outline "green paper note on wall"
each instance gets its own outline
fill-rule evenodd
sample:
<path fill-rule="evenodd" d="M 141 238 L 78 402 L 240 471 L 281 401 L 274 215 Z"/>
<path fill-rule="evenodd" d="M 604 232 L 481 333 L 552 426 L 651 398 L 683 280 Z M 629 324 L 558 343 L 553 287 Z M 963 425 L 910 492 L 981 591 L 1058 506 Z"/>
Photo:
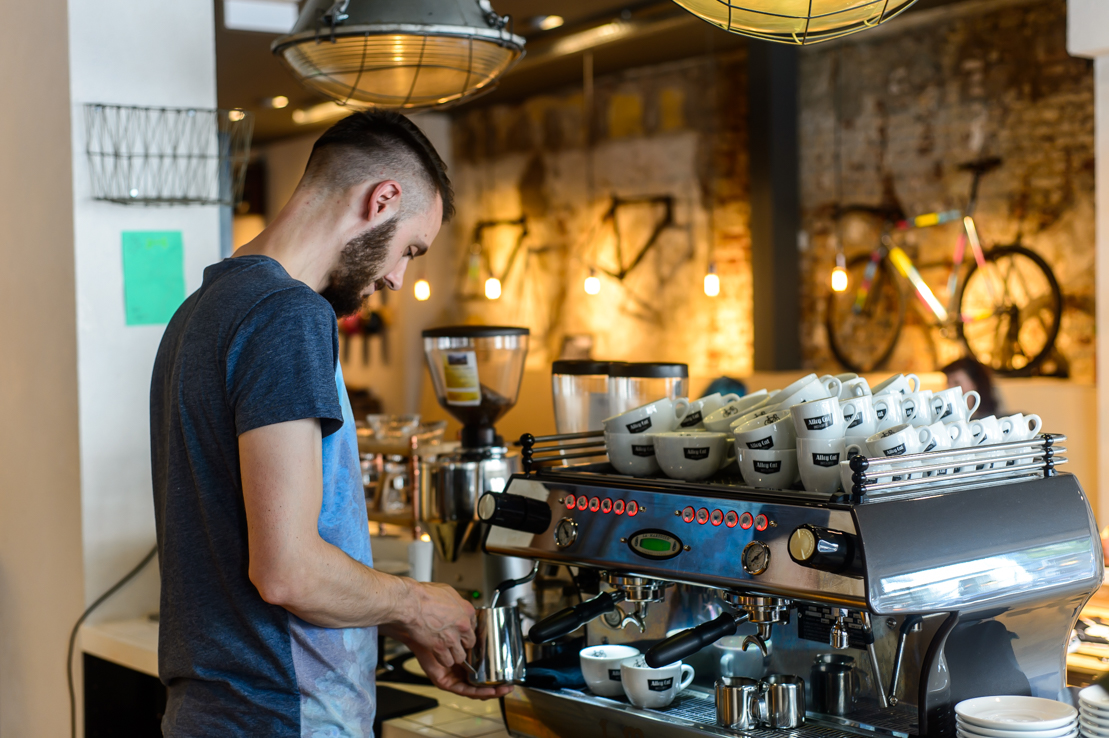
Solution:
<path fill-rule="evenodd" d="M 182 235 L 180 231 L 149 232 L 126 232 L 122 232 L 122 242 L 126 325 L 142 325 L 167 324 L 184 299 L 185 293 Z"/>

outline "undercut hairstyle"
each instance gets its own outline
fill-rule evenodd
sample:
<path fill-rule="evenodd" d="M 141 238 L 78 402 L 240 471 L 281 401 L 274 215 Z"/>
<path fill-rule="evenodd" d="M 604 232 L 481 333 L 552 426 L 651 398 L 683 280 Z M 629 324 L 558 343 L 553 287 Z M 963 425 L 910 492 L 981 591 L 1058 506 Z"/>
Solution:
<path fill-rule="evenodd" d="M 372 179 L 395 179 L 402 187 L 401 217 L 407 217 L 430 206 L 437 192 L 442 200 L 443 222 L 449 221 L 454 212 L 454 195 L 445 164 L 431 143 L 419 128 L 403 115 L 390 111 L 371 110 L 354 113 L 331 127 L 314 144 L 306 169 L 303 182 L 342 191 Z"/>

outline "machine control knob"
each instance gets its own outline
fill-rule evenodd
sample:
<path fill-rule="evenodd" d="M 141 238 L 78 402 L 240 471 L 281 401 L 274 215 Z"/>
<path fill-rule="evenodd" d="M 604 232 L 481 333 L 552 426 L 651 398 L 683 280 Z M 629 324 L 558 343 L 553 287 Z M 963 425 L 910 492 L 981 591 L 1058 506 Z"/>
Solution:
<path fill-rule="evenodd" d="M 535 534 L 542 534 L 549 528 L 552 517 L 550 506 L 546 501 L 515 494 L 487 492 L 479 499 L 477 508 L 478 516 L 481 520 L 492 525 Z"/>
<path fill-rule="evenodd" d="M 806 524 L 795 529 L 789 538 L 788 549 L 791 558 L 800 565 L 819 570 L 835 573 L 843 572 L 852 565 L 855 553 L 855 547 L 853 539 L 850 535 L 837 531 Z"/>

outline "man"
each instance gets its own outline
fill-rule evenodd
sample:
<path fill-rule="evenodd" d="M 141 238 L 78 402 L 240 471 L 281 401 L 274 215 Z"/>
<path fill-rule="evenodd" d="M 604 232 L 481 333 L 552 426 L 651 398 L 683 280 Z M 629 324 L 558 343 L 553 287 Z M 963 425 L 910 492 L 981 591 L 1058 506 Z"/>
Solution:
<path fill-rule="evenodd" d="M 408 261 L 426 252 L 453 208 L 453 195 L 443 162 L 422 133 L 402 115 L 359 112 L 333 126 L 316 144 L 302 179 L 288 204 L 268 228 L 229 259 L 206 268 L 202 286 L 186 300 L 169 323 L 156 358 L 150 393 L 153 483 L 162 583 L 158 671 L 169 692 L 163 727 L 165 736 L 371 736 L 375 709 L 374 680 L 377 629 L 408 644 L 435 685 L 465 696 L 492 699 L 509 690 L 469 687 L 461 664 L 474 640 L 472 607 L 450 587 L 386 575 L 373 570 L 354 423 L 338 360 L 336 317 L 352 313 L 378 288 L 400 289 Z"/>

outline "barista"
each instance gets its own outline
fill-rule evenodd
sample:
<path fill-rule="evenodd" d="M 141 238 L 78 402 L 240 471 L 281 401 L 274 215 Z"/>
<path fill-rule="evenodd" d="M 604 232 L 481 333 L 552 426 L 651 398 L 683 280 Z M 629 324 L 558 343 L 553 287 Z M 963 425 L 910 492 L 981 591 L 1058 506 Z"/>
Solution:
<path fill-rule="evenodd" d="M 164 736 L 369 736 L 373 731 L 377 629 L 407 644 L 436 686 L 468 697 L 497 698 L 510 688 L 475 688 L 466 683 L 462 663 L 474 639 L 474 609 L 450 587 L 386 575 L 373 569 L 354 423 L 338 360 L 336 317 L 354 313 L 375 289 L 400 289 L 407 264 L 426 251 L 453 210 L 452 191 L 442 160 L 422 133 L 400 114 L 358 113 L 336 124 L 317 141 L 302 179 L 287 206 L 261 235 L 227 259 L 206 269 L 201 287 L 184 302 L 168 325 L 155 361 L 151 391 L 153 489 L 162 580 L 159 673 L 168 690 Z"/>

